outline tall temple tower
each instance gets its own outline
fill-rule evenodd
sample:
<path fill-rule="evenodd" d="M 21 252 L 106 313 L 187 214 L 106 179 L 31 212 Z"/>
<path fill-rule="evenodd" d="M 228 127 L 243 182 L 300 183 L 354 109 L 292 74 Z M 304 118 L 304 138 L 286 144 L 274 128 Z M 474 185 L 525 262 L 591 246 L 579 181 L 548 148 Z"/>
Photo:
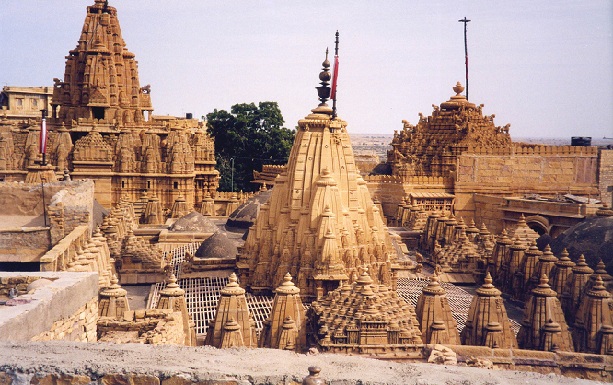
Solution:
<path fill-rule="evenodd" d="M 141 89 L 138 74 L 138 64 L 133 53 L 128 50 L 122 36 L 116 9 L 108 5 L 108 1 L 95 0 L 95 5 L 87 7 L 87 15 L 76 48 L 70 51 L 66 59 L 64 82 L 56 81 L 53 98 L 53 117 L 57 116 L 57 107 L 60 106 L 59 119 L 68 126 L 80 119 L 90 120 L 94 119 L 110 124 L 119 125 L 126 123 L 140 123 L 144 121 L 144 112 L 152 113 L 152 109 L 148 86 Z"/>
<path fill-rule="evenodd" d="M 152 105 L 149 85 L 141 87 L 135 55 L 128 50 L 122 36 L 116 9 L 103 0 L 95 0 L 95 4 L 87 7 L 87 14 L 76 46 L 66 57 L 64 80 L 54 79 L 52 110 L 49 121 L 47 157 L 57 173 L 62 174 L 65 169 L 70 171 L 74 179 L 92 179 L 96 185 L 95 193 L 97 201 L 108 208 L 125 198 L 134 203 L 146 194 L 149 198 L 156 197 L 164 208 L 169 209 L 177 199 L 184 198 L 188 208 L 200 209 L 204 200 L 215 195 L 218 185 L 219 174 L 215 169 L 214 144 L 202 124 L 196 120 L 152 116 Z M 7 174 L 7 180 L 23 180 L 27 167 L 35 163 L 39 157 L 38 134 L 8 127 L 3 143 L 32 143 L 31 147 L 16 145 L 14 153 L 2 155 L 4 162 L 0 162 L 0 171 Z"/>
<path fill-rule="evenodd" d="M 396 259 L 395 252 L 379 211 L 372 199 L 356 167 L 346 122 L 333 116 L 332 109 L 325 103 L 330 95 L 329 81 L 331 77 L 329 70 L 330 64 L 326 56 L 320 76 L 321 86 L 317 87 L 321 103 L 305 118 L 298 122 L 298 129 L 285 172 L 277 176 L 269 202 L 262 206 L 255 224 L 251 227 L 237 264 L 242 284 L 254 292 L 269 292 L 281 284 L 286 273 L 296 277 L 296 284 L 307 301 L 321 297 L 327 292 L 337 288 L 341 282 L 353 282 L 367 268 L 374 282 L 389 285 L 392 281 L 392 265 Z"/>

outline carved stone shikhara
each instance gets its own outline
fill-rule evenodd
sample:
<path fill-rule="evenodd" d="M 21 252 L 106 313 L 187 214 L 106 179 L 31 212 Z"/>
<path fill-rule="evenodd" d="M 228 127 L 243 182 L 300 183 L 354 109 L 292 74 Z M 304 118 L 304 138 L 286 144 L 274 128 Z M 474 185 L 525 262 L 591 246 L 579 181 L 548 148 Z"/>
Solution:
<path fill-rule="evenodd" d="M 485 117 L 482 113 L 482 105 L 477 106 L 469 102 L 462 93 L 464 88 L 459 82 L 452 88 L 456 94 L 447 101 L 438 106 L 433 105 L 434 110 L 431 116 L 426 118 L 420 112 L 420 119 L 417 125 L 413 125 L 403 120 L 404 127 L 402 131 L 395 133 L 392 145 L 393 149 L 388 152 L 388 162 L 392 168 L 392 173 L 403 177 L 420 176 L 436 176 L 446 177 L 456 171 L 457 156 L 470 147 L 504 148 L 510 146 L 509 125 L 502 127 L 496 127 L 493 122 L 494 115 Z"/>
<path fill-rule="evenodd" d="M 392 282 L 392 270 L 396 261 L 396 254 L 379 209 L 374 203 L 364 181 L 356 168 L 346 122 L 332 116 L 332 109 L 328 107 L 323 97 L 322 103 L 305 118 L 298 122 L 298 129 L 286 169 L 276 178 L 271 198 L 261 206 L 256 222 L 251 228 L 237 264 L 242 284 L 255 293 L 270 292 L 282 282 L 285 274 L 290 272 L 305 301 L 322 298 L 326 293 L 337 288 L 340 282 L 353 282 L 363 269 L 368 268 L 372 278 L 376 283 L 390 286 Z M 329 78 L 327 59 L 320 79 Z"/>

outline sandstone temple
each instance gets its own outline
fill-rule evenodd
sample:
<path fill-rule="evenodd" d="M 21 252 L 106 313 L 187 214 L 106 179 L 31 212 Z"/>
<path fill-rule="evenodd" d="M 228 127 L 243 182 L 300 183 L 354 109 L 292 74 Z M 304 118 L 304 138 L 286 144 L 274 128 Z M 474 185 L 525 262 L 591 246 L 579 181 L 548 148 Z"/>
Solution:
<path fill-rule="evenodd" d="M 122 38 L 116 8 L 101 0 L 89 6 L 77 47 L 68 53 L 63 79 L 55 79 L 51 90 L 5 87 L 0 97 L 0 257 L 0 348 L 22 346 L 48 349 L 47 341 L 100 342 L 141 348 L 144 355 L 156 355 L 146 345 L 180 345 L 190 354 L 205 354 L 216 349 L 245 348 L 231 352 L 274 350 L 298 360 L 321 352 L 372 357 L 391 361 L 442 364 L 433 371 L 456 366 L 531 371 L 613 382 L 613 264 L 610 253 L 613 236 L 613 212 L 610 208 L 613 179 L 613 150 L 595 146 L 544 146 L 511 141 L 510 126 L 495 126 L 494 115 L 483 115 L 484 105 L 468 102 L 459 83 L 453 88 L 454 94 L 413 125 L 405 121 L 391 142 L 384 173 L 368 175 L 359 172 L 347 123 L 330 107 L 332 71 L 327 52 L 319 74 L 318 105 L 299 123 L 287 165 L 267 166 L 253 175 L 262 186 L 257 194 L 219 192 L 213 141 L 199 120 L 152 115 L 152 87 L 140 84 L 137 62 Z M 76 382 L 193 384 L 200 378 L 166 377 L 165 368 L 146 380 L 89 370 Z M 24 377 L 21 371 L 0 372 L 1 383 Z M 321 383 L 318 368 L 312 368 L 304 383 Z M 66 374 L 55 374 L 52 383 L 71 383 Z M 42 155 L 39 137 L 48 130 L 48 144 Z M 206 381 L 236 384 L 235 377 Z M 191 347 L 204 345 L 215 347 L 202 353 Z M 103 345 L 101 359 L 116 348 Z M 48 117 L 33 113 L 48 108 Z"/>

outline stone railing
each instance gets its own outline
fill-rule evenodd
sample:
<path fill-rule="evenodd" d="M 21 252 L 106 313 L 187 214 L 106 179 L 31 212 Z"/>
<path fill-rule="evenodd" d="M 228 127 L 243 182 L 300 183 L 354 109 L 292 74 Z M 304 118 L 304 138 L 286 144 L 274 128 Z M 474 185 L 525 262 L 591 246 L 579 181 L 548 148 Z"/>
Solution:
<path fill-rule="evenodd" d="M 69 263 L 75 261 L 77 249 L 82 249 L 87 243 L 89 236 L 89 226 L 78 226 L 70 233 L 56 244 L 54 247 L 41 257 L 40 264 L 40 271 L 64 271 Z"/>

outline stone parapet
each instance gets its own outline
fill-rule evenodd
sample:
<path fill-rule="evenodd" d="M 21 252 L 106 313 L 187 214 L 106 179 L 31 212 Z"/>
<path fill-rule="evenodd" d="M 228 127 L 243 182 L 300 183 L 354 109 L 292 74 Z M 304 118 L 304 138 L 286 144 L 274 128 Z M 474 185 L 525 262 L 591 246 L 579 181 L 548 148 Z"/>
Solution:
<path fill-rule="evenodd" d="M 32 341 L 58 341 L 56 340 L 83 342 L 96 342 L 97 338 L 96 325 L 98 317 L 98 303 L 97 298 L 93 298 L 88 302 L 75 311 L 72 315 L 54 322 L 50 330 L 42 333 L 32 338 Z"/>
<path fill-rule="evenodd" d="M 88 226 L 78 226 L 71 232 L 61 240 L 50 250 L 41 257 L 40 262 L 40 270 L 50 272 L 65 270 L 69 263 L 74 262 L 76 258 L 76 248 L 83 249 L 87 242 L 89 237 L 89 230 Z"/>
<path fill-rule="evenodd" d="M 471 359 L 490 360 L 494 368 L 534 372 L 546 374 L 553 373 L 567 377 L 587 379 L 596 381 L 609 382 L 613 381 L 613 356 L 565 352 L 549 352 L 519 349 L 495 349 L 484 347 L 458 345 L 445 345 L 457 354 L 458 365 L 470 364 Z M 434 345 L 429 345 L 425 347 L 426 352 L 432 349 Z"/>
<path fill-rule="evenodd" d="M 17 277 L 35 276 L 49 280 L 36 288 L 15 298 L 16 302 L 15 306 L 0 306 L 0 341 L 15 342 L 36 339 L 62 339 L 78 341 L 95 341 L 95 321 L 97 317 L 98 281 L 98 274 L 94 273 L 42 272 L 28 273 L 20 272 L 14 273 L 0 272 L 0 280 L 4 282 Z M 92 318 L 94 323 L 92 329 Z"/>

